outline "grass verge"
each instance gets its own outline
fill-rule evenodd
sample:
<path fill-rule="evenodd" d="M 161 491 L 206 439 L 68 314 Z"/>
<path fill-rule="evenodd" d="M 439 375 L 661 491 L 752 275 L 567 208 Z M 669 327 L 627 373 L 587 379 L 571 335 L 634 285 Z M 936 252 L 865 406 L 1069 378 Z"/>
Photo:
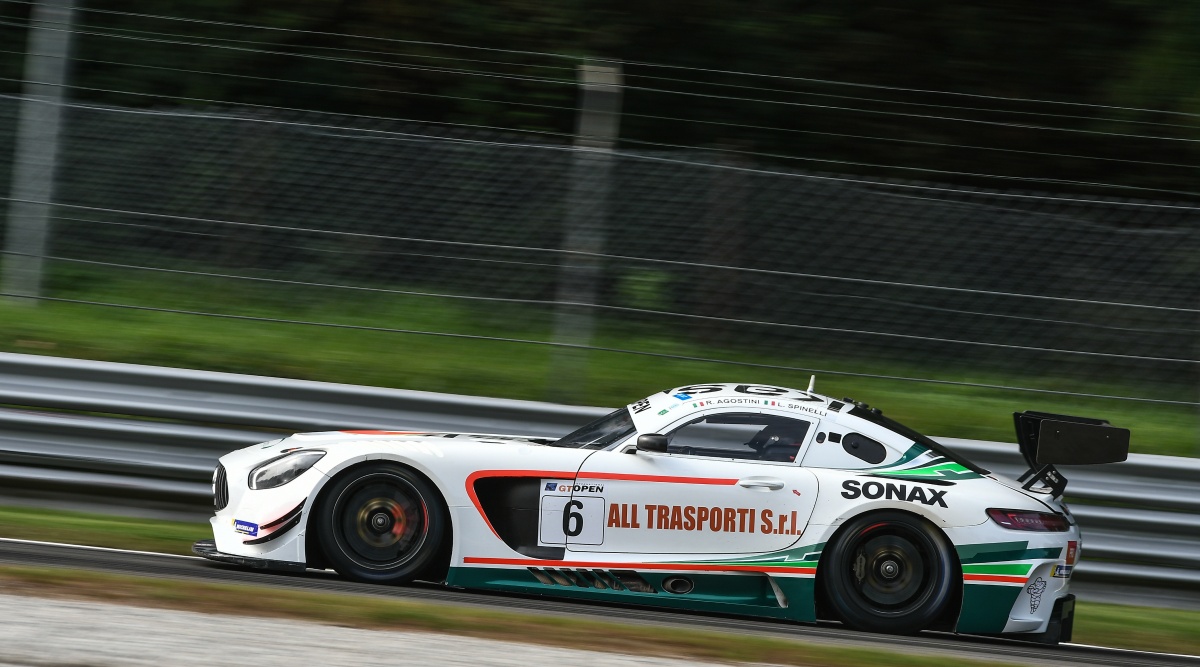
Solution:
<path fill-rule="evenodd" d="M 0 573 L 3 588 L 35 594 L 67 595 L 76 590 L 83 597 L 215 612 L 290 617 L 375 628 L 409 628 L 504 639 L 527 636 L 531 641 L 553 637 L 553 644 L 576 647 L 594 645 L 594 638 L 617 630 L 589 625 L 596 634 L 584 636 L 569 622 L 550 617 L 536 623 L 526 616 L 472 610 L 447 612 L 448 607 L 404 602 L 379 602 L 359 597 L 296 593 L 266 588 L 250 593 L 246 587 L 144 579 L 49 568 L 2 567 Z M 49 541 L 188 555 L 193 541 L 211 536 L 207 524 L 162 521 L 13 507 L 0 507 L 0 537 Z M 1080 601 L 1077 606 L 1074 642 L 1140 650 L 1200 655 L 1200 611 L 1147 608 Z M 872 662 L 880 652 L 824 654 L 821 646 L 797 655 L 794 643 L 768 639 L 745 638 L 748 643 L 726 648 L 729 636 L 698 632 L 693 647 L 691 634 L 662 633 L 653 629 L 621 626 L 623 640 L 609 643 L 613 646 L 657 647 L 681 652 L 656 654 L 710 659 L 755 661 L 802 665 L 922 665 L 919 661 Z"/>
<path fill-rule="evenodd" d="M 212 529 L 207 523 L 156 520 L 24 507 L 0 506 L 0 537 L 73 544 L 184 555 L 191 555 L 191 546 L 195 541 L 212 537 Z"/>

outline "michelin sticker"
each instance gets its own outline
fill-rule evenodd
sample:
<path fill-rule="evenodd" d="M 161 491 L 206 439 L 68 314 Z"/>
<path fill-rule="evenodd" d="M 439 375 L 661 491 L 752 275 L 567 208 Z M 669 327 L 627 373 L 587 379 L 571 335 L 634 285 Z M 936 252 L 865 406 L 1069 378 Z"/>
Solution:
<path fill-rule="evenodd" d="M 1047 587 L 1047 582 L 1040 577 L 1037 577 L 1034 582 L 1030 583 L 1026 590 L 1029 595 L 1031 613 L 1035 613 L 1041 604 L 1042 596 Z"/>
<path fill-rule="evenodd" d="M 259 528 L 258 524 L 240 520 L 234 520 L 234 530 L 239 533 L 245 534 L 251 536 L 257 536 Z"/>
<path fill-rule="evenodd" d="M 540 485 L 539 546 L 561 546 L 567 543 L 582 545 L 603 545 L 606 501 L 599 494 L 604 492 L 604 485 L 600 483 L 591 483 L 562 479 L 542 479 Z"/>

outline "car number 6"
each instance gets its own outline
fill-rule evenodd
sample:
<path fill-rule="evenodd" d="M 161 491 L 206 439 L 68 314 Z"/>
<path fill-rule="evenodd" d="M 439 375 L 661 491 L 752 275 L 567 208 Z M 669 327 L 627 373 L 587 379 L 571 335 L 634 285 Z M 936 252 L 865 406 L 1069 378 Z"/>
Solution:
<path fill-rule="evenodd" d="M 556 480 L 541 480 L 543 494 L 539 504 L 540 508 L 538 524 L 539 546 L 565 545 L 568 540 L 577 545 L 598 545 L 603 544 L 607 503 L 603 497 L 571 495 L 567 484 Z"/>
<path fill-rule="evenodd" d="M 583 503 L 577 500 L 570 500 L 565 505 L 563 511 L 562 527 L 565 535 L 569 537 L 574 537 L 578 536 L 582 533 L 584 524 L 584 516 L 576 510 L 584 509 Z"/>

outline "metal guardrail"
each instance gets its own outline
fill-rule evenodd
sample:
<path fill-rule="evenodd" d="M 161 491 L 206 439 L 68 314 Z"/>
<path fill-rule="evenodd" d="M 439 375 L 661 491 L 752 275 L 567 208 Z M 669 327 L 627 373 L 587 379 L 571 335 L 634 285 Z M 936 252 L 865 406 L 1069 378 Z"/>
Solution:
<path fill-rule="evenodd" d="M 603 413 L 604 409 L 219 373 L 0 353 L 0 405 L 14 406 L 0 409 L 0 494 L 76 499 L 103 507 L 125 504 L 173 508 L 201 515 L 209 513 L 211 472 L 218 457 L 230 450 L 293 432 L 350 428 L 394 428 L 539 435 L 559 435 Z M 1132 454 L 1126 463 L 1064 469 L 1071 482 L 1066 496 L 1084 531 L 1085 558 L 1076 573 L 1079 578 L 1163 587 L 1200 586 L 1200 460 Z M 1011 477 L 1022 473 L 1023 465 L 1015 445 L 943 438 L 945 444 L 984 466 Z"/>

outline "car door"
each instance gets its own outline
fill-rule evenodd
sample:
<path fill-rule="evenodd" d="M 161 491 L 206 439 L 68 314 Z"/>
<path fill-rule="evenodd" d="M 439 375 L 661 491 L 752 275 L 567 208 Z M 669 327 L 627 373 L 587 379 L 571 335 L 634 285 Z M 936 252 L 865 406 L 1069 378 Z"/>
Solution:
<path fill-rule="evenodd" d="M 595 452 L 580 467 L 571 506 L 566 508 L 561 525 L 568 551 L 589 553 L 706 554 L 762 553 L 788 548 L 800 538 L 816 503 L 817 478 L 792 459 L 816 429 L 811 421 L 749 411 L 734 413 L 726 409 L 691 415 L 665 429 L 671 443 L 667 452 L 640 452 L 633 446 L 636 436 L 619 449 Z M 772 432 L 792 435 L 771 437 Z"/>

